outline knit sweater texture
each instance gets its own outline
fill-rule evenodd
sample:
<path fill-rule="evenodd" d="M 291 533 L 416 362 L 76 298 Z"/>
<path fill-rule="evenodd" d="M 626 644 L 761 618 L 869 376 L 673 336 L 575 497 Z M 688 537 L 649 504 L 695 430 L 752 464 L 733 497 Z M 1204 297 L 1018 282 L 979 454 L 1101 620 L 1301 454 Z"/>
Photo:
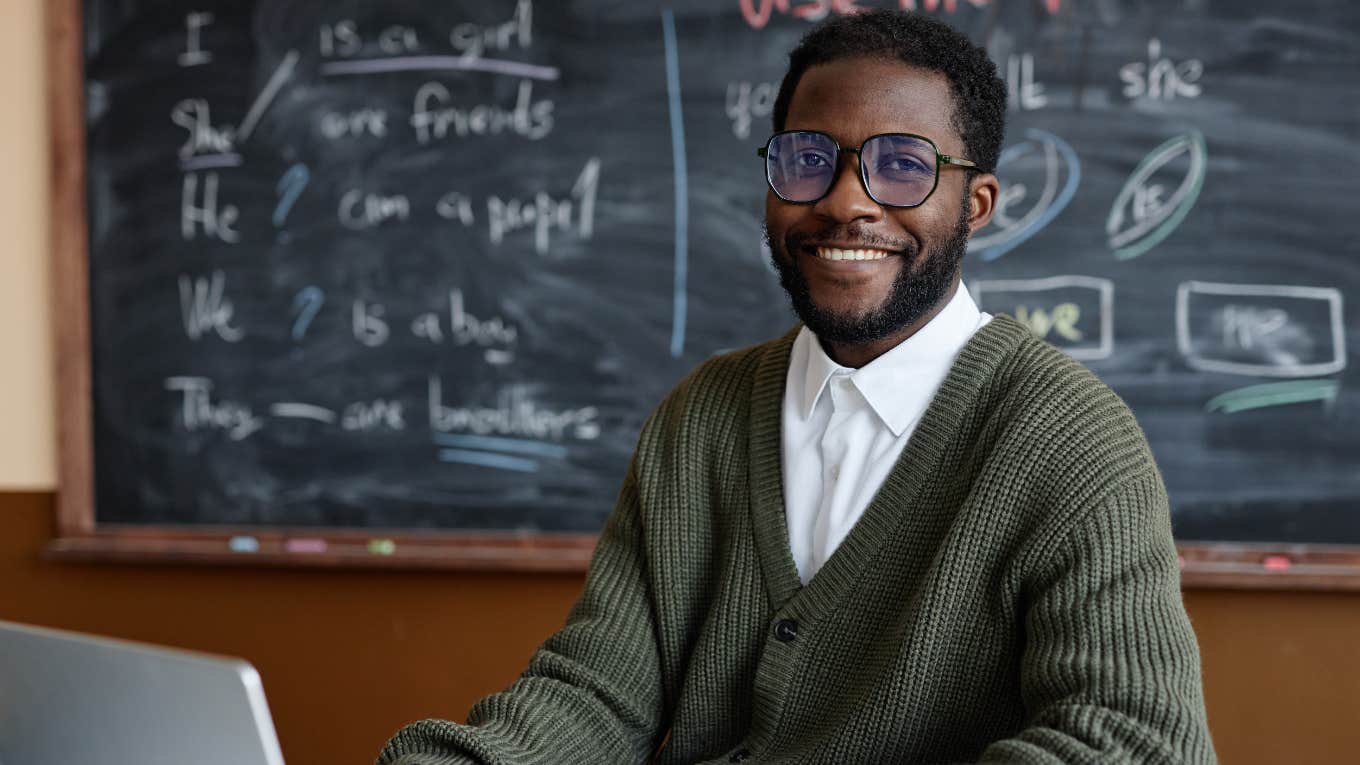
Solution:
<path fill-rule="evenodd" d="M 966 344 L 881 489 L 835 553 L 807 585 L 802 586 L 789 550 L 780 477 L 780 409 L 794 334 L 710 360 L 683 380 L 650 417 L 593 558 L 583 591 L 564 627 L 541 646 L 518 682 L 476 704 L 466 725 L 428 719 L 402 728 L 379 755 L 381 765 L 746 762 L 751 763 L 1207 763 L 1215 760 L 1206 722 L 1197 645 L 1182 603 L 1166 494 L 1145 437 L 1124 403 L 1092 374 L 1006 316 L 997 316 Z"/>

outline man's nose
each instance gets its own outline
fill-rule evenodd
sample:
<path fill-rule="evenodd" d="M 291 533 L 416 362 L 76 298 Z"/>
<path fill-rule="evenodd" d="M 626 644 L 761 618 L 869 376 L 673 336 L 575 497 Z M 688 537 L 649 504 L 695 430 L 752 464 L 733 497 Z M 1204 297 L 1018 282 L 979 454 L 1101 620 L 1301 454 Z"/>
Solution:
<path fill-rule="evenodd" d="M 841 159 L 833 185 L 826 195 L 815 204 L 814 211 L 818 214 L 841 223 L 859 220 L 875 220 L 883 215 L 883 208 L 869 196 L 860 173 L 860 158 L 857 152 L 842 152 Z"/>

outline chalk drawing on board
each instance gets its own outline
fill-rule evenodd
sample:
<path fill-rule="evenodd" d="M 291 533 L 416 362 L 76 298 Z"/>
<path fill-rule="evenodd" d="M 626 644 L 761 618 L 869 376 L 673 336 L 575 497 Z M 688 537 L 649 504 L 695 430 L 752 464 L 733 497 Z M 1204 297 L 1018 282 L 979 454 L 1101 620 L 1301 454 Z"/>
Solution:
<path fill-rule="evenodd" d="M 560 70 L 556 67 L 492 58 L 470 58 L 463 56 L 431 55 L 418 55 L 325 62 L 318 69 L 323 76 L 353 75 L 429 71 L 471 71 L 503 75 L 541 81 L 557 81 L 560 77 Z"/>
<path fill-rule="evenodd" d="M 673 13 L 669 8 L 662 12 L 663 31 L 674 173 L 675 216 L 673 316 L 670 350 L 672 356 L 677 358 L 683 353 L 687 318 L 688 226 L 688 189 L 687 166 L 676 35 Z"/>
<path fill-rule="evenodd" d="M 538 472 L 541 464 L 536 457 L 563 461 L 568 455 L 568 449 L 563 445 L 536 441 L 471 435 L 435 434 L 434 441 L 440 448 L 437 455 L 440 462 L 468 464 L 516 472 Z"/>
<path fill-rule="evenodd" d="M 1122 260 L 1139 257 L 1161 243 L 1180 225 L 1196 202 L 1204 181 L 1207 167 L 1207 149 L 1203 135 L 1198 130 L 1191 130 L 1165 142 L 1153 150 L 1140 162 L 1115 199 L 1107 219 L 1106 230 L 1109 246 L 1116 258 Z M 1153 182 L 1158 172 L 1182 156 L 1188 156 L 1188 167 L 1176 188 L 1167 197 L 1165 184 Z"/>
<path fill-rule="evenodd" d="M 1178 285 L 1175 316 L 1178 349 L 1190 367 L 1197 370 L 1251 376 L 1298 378 L 1332 374 L 1342 371 L 1347 365 L 1342 293 L 1336 288 L 1281 285 L 1233 284 L 1192 281 Z"/>
<path fill-rule="evenodd" d="M 243 158 L 239 153 L 233 152 L 225 153 L 196 155 L 187 159 L 180 159 L 179 164 L 180 170 L 189 171 L 209 168 L 238 167 L 243 164 Z"/>
<path fill-rule="evenodd" d="M 441 462 L 468 464 L 518 472 L 538 472 L 541 465 L 538 459 L 564 460 L 570 455 L 566 446 L 539 441 L 472 435 L 439 433 L 434 435 L 434 443 L 440 447 L 437 456 Z"/>
<path fill-rule="evenodd" d="M 968 243 L 968 251 L 979 253 L 982 260 L 988 262 L 998 259 L 1032 237 L 1054 220 L 1072 200 L 1081 181 L 1080 160 L 1071 146 L 1061 138 L 1049 132 L 1031 128 L 1026 130 L 1024 140 L 1003 150 L 998 161 L 997 173 L 1001 178 L 1001 187 L 992 221 Z"/>
<path fill-rule="evenodd" d="M 305 419 L 327 424 L 334 424 L 337 420 L 336 412 L 327 408 L 303 402 L 278 402 L 271 405 L 269 411 L 272 416 L 280 418 Z"/>
<path fill-rule="evenodd" d="M 1108 279 L 1076 275 L 1061 275 L 1045 278 L 1008 280 L 980 280 L 969 284 L 969 290 L 982 309 L 1012 313 L 1039 335 L 1076 360 L 1097 360 L 1111 357 L 1114 347 L 1114 282 Z M 1097 308 L 1097 331 L 1090 335 L 1081 328 L 1089 325 L 1089 321 L 1082 322 L 1083 307 L 1092 305 Z M 1082 300 L 1079 296 L 1080 291 L 1091 291 L 1093 299 Z M 1016 303 L 1017 298 L 1027 303 Z"/>
<path fill-rule="evenodd" d="M 236 132 L 235 138 L 238 145 L 248 139 L 279 91 L 290 77 L 299 59 L 299 52 L 291 49 L 285 56 L 251 105 Z"/>
<path fill-rule="evenodd" d="M 290 50 L 275 69 L 263 88 L 256 96 L 239 126 L 224 125 L 219 127 L 212 124 L 210 104 L 204 98 L 187 98 L 180 101 L 172 108 L 170 118 L 172 122 L 188 131 L 188 137 L 177 153 L 181 170 L 185 172 L 213 168 L 238 167 L 243 164 L 243 158 L 235 149 L 249 138 L 280 90 L 292 75 L 299 58 L 298 51 Z"/>
<path fill-rule="evenodd" d="M 1334 404 L 1340 389 L 1340 381 L 1333 379 L 1307 379 L 1255 385 L 1226 392 L 1215 397 L 1205 404 L 1205 412 L 1220 412 L 1226 414 L 1284 405 L 1320 401 L 1329 407 Z"/>
<path fill-rule="evenodd" d="M 278 200 L 272 214 L 271 219 L 275 227 L 281 227 L 285 224 L 288 214 L 310 181 L 310 173 L 306 165 L 302 163 L 294 163 L 280 178 L 276 185 L 276 193 Z"/>

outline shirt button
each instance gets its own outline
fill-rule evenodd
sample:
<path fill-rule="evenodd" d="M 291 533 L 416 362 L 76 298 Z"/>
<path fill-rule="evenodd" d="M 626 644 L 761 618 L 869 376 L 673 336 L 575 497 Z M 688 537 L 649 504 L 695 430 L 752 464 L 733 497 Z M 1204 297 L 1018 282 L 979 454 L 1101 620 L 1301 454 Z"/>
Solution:
<path fill-rule="evenodd" d="M 840 465 L 835 465 L 830 468 L 830 473 L 832 480 L 838 480 L 840 476 Z"/>
<path fill-rule="evenodd" d="M 750 757 L 750 752 L 744 748 L 731 754 L 729 761 L 733 763 L 739 763 L 746 762 Z"/>
<path fill-rule="evenodd" d="M 785 643 L 794 641 L 797 637 L 798 625 L 796 621 L 791 619 L 782 619 L 776 623 L 774 630 L 774 634 L 777 640 Z"/>

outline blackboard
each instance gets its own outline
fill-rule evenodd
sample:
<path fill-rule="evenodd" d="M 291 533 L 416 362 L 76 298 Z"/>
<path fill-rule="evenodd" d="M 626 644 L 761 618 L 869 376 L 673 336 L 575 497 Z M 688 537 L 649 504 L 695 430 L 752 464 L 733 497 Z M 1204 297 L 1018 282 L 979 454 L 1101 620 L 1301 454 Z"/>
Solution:
<path fill-rule="evenodd" d="M 1347 360 L 1360 329 L 1348 303 L 1360 288 L 1360 7 L 1345 1 L 1090 0 L 574 2 L 258 2 L 85 0 L 81 41 L 93 524 L 96 530 L 429 532 L 534 538 L 595 533 L 610 510 L 639 428 L 649 411 L 685 372 L 712 354 L 779 335 L 794 322 L 762 248 L 764 181 L 757 157 L 788 51 L 817 19 L 863 7 L 920 7 L 986 44 L 1009 87 L 1011 105 L 997 217 L 971 244 L 964 277 L 983 310 L 1013 315 L 1093 369 L 1131 404 L 1151 440 L 1172 497 L 1174 527 L 1192 565 L 1254 566 L 1255 544 L 1278 569 L 1360 541 L 1360 396 Z"/>

